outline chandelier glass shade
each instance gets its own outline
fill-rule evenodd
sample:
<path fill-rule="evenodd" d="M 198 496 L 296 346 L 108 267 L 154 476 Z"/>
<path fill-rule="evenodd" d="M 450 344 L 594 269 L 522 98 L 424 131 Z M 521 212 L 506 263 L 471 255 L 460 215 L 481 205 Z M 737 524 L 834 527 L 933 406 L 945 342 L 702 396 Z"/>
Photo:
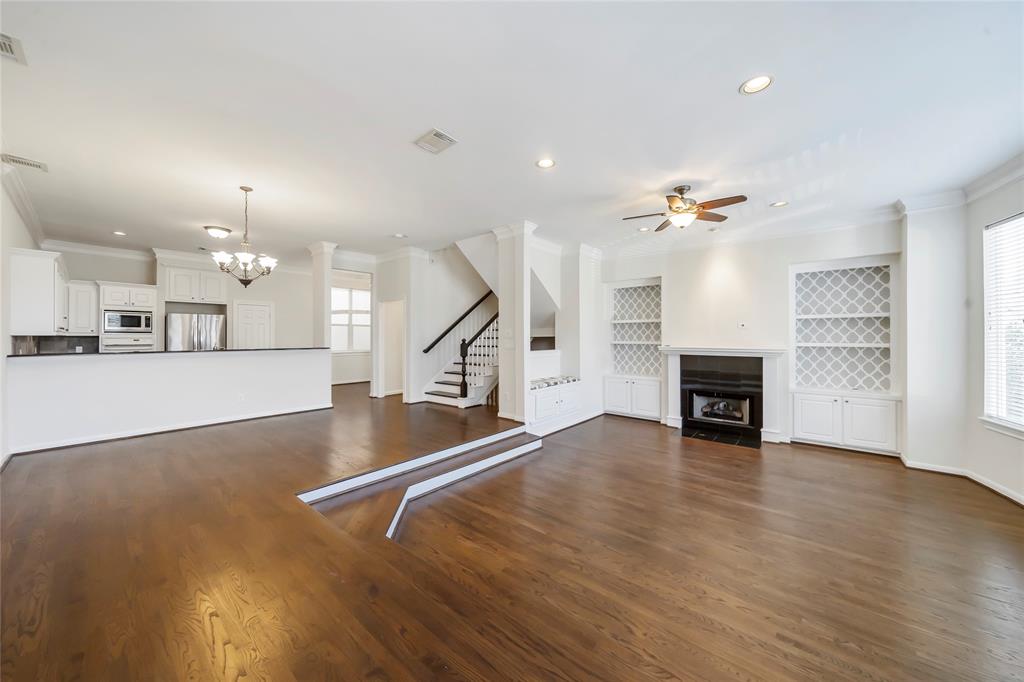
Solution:
<path fill-rule="evenodd" d="M 241 244 L 242 250 L 233 254 L 225 251 L 218 251 L 210 254 L 221 271 L 232 276 L 241 283 L 243 287 L 247 287 L 258 278 L 264 276 L 269 276 L 277 265 L 277 259 L 264 254 L 258 255 L 250 252 L 251 245 L 248 238 L 248 193 L 252 191 L 251 187 L 241 185 L 240 189 L 244 194 L 244 235 Z"/>

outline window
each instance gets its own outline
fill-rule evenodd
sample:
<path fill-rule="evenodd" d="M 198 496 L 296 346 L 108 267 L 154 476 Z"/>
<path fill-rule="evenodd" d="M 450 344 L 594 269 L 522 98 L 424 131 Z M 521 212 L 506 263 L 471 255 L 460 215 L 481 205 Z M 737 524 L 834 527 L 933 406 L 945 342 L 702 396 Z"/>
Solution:
<path fill-rule="evenodd" d="M 985 341 L 984 410 L 986 418 L 1015 427 L 1024 428 L 1024 216 L 996 223 L 986 228 L 983 237 Z"/>
<path fill-rule="evenodd" d="M 331 288 L 331 319 L 332 331 L 331 348 L 332 352 L 368 352 L 371 348 L 371 317 L 370 290 Z"/>

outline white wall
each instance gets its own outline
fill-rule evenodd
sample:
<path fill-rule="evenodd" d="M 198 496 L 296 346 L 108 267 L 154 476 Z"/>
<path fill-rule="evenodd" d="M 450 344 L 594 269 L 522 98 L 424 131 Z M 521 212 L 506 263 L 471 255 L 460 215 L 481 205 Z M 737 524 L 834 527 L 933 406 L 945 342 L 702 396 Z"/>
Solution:
<path fill-rule="evenodd" d="M 650 258 L 614 259 L 604 261 L 603 281 L 610 282 L 658 276 L 662 278 L 663 341 L 666 345 L 683 347 L 762 348 L 783 349 L 789 345 L 789 266 L 793 264 L 900 252 L 901 245 L 900 225 L 896 220 L 879 224 L 766 240 L 724 244 L 710 248 L 678 251 Z M 742 330 L 737 326 L 740 322 L 747 324 Z"/>
<path fill-rule="evenodd" d="M 493 233 L 488 233 L 456 242 L 456 246 L 473 266 L 479 275 L 487 284 L 491 290 L 498 294 L 498 254 L 497 239 Z"/>
<path fill-rule="evenodd" d="M 983 286 L 982 236 L 984 226 L 1024 211 L 1024 177 L 1014 181 L 969 202 L 967 206 L 967 261 L 966 266 L 968 307 L 967 364 L 968 388 L 968 402 L 966 410 L 966 468 L 981 481 L 1006 494 L 1015 495 L 1017 500 L 1024 504 L 1024 441 L 989 429 L 977 418 L 983 414 L 984 323 L 983 316 L 984 305 Z"/>
<path fill-rule="evenodd" d="M 903 285 L 902 325 L 905 351 L 902 355 L 903 375 L 903 457 L 905 461 L 943 468 L 963 467 L 965 451 L 964 397 L 967 393 L 967 374 L 965 360 L 967 352 L 966 269 L 965 213 L 962 204 L 943 208 L 910 209 L 903 219 L 903 248 L 900 278 Z"/>
<path fill-rule="evenodd" d="M 8 426 L 7 411 L 7 355 L 10 349 L 10 340 L 7 332 L 9 328 L 8 319 L 10 307 L 9 302 L 9 289 L 5 279 L 8 269 L 10 248 L 27 248 L 34 249 L 38 247 L 30 231 L 22 217 L 18 212 L 6 186 L 4 186 L 0 195 L 0 467 L 9 459 L 9 450 L 7 444 Z"/>
<path fill-rule="evenodd" d="M 58 243 L 44 245 L 47 249 L 61 252 L 68 271 L 69 279 L 94 281 L 101 280 L 152 285 L 156 283 L 156 257 L 122 257 L 100 254 L 81 253 L 61 248 Z"/>

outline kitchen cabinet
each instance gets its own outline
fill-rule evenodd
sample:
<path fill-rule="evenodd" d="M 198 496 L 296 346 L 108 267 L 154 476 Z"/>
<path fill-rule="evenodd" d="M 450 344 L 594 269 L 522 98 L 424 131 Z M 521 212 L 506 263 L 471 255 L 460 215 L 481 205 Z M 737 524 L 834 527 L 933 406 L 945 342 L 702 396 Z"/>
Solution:
<path fill-rule="evenodd" d="M 99 295 L 97 286 L 94 282 L 72 281 L 67 284 L 68 334 L 83 336 L 90 335 L 99 335 Z"/>
<path fill-rule="evenodd" d="M 98 282 L 102 307 L 106 309 L 120 310 L 131 309 L 153 310 L 156 306 L 157 298 L 155 286 L 128 283 L 106 282 Z"/>
<path fill-rule="evenodd" d="M 54 252 L 31 249 L 10 248 L 6 286 L 10 292 L 9 334 L 16 336 L 43 336 L 64 333 L 67 328 L 67 278 L 61 254 Z"/>
<path fill-rule="evenodd" d="M 793 439 L 818 443 L 839 445 L 853 449 L 894 453 L 898 451 L 898 414 L 899 400 L 887 397 L 871 397 L 834 394 L 795 393 L 793 397 Z"/>
<path fill-rule="evenodd" d="M 659 379 L 647 377 L 623 376 L 605 376 L 605 412 L 648 419 L 661 420 L 661 383 Z"/>
<path fill-rule="evenodd" d="M 222 304 L 226 302 L 225 276 L 220 272 L 178 267 L 167 267 L 166 288 L 165 300 L 180 302 L 215 303 Z"/>

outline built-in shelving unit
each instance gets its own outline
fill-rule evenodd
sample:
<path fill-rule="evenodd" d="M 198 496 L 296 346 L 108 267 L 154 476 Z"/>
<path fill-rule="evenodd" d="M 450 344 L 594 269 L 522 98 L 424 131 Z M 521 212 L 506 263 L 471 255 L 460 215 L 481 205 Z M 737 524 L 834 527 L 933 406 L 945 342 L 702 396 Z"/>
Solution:
<path fill-rule="evenodd" d="M 661 284 L 645 284 L 633 286 L 615 286 L 612 291 L 612 347 L 614 373 L 622 375 L 660 377 L 662 357 L 658 348 L 661 344 Z"/>

